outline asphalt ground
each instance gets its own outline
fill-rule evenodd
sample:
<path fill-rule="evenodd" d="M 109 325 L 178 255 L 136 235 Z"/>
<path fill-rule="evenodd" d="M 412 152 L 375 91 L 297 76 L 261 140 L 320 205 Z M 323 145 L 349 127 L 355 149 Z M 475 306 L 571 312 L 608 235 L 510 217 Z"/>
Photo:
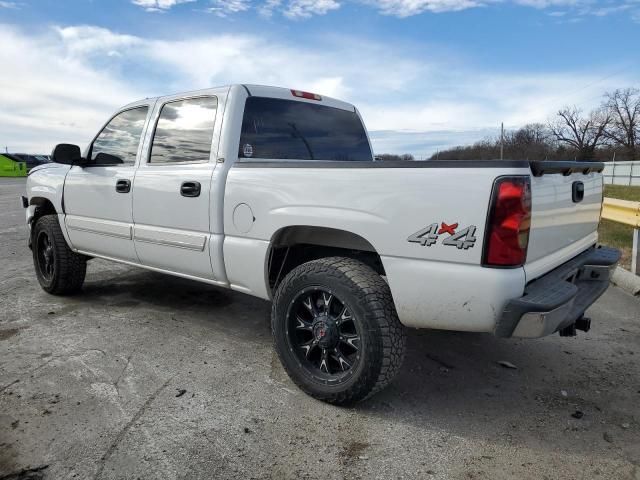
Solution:
<path fill-rule="evenodd" d="M 422 330 L 409 332 L 408 352 L 403 371 L 390 388 L 353 408 L 332 407 L 302 394 L 286 376 L 272 348 L 268 319 L 270 304 L 235 292 L 99 260 L 90 261 L 83 294 L 66 298 L 50 296 L 40 289 L 34 274 L 19 197 L 24 191 L 24 179 L 0 179 L 0 479 L 193 479 L 197 478 L 450 479 L 640 479 L 640 300 L 612 286 L 588 313 L 593 319 L 592 331 L 572 339 L 554 336 L 538 340 L 502 340 L 489 335 Z M 516 369 L 503 367 L 499 361 L 509 361 Z"/>

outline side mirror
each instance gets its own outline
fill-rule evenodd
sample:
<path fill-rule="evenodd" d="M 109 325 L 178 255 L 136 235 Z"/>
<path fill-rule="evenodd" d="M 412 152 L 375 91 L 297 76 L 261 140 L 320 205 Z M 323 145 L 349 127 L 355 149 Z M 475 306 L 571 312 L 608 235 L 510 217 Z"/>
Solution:
<path fill-rule="evenodd" d="M 51 157 L 53 162 L 61 164 L 71 165 L 78 164 L 82 164 L 83 160 L 81 155 L 81 151 L 79 146 L 70 144 L 58 144 L 54 149 Z"/>

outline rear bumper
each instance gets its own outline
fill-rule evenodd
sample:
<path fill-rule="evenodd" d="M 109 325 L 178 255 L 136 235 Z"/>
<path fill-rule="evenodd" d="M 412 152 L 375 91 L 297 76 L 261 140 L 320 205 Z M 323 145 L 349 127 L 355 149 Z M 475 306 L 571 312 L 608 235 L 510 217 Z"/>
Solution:
<path fill-rule="evenodd" d="M 620 258 L 620 251 L 605 247 L 594 247 L 527 285 L 523 296 L 509 301 L 505 307 L 495 329 L 495 335 L 501 337 L 518 337 L 535 338 L 548 335 L 573 324 L 582 317 L 587 308 L 595 302 L 608 288 L 610 277 Z"/>

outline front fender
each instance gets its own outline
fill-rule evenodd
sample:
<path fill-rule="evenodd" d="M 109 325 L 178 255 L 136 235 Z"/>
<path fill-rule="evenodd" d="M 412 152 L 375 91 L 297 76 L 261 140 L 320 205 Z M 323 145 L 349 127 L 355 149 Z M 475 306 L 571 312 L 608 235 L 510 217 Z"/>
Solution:
<path fill-rule="evenodd" d="M 71 167 L 67 165 L 53 164 L 47 164 L 31 171 L 27 179 L 26 191 L 28 200 L 28 205 L 25 212 L 25 220 L 31 232 L 33 220 L 36 215 L 37 208 L 46 208 L 48 213 L 53 213 L 57 214 L 65 239 L 71 246 L 64 223 L 63 192 L 66 175 Z M 29 247 L 31 247 L 31 234 L 29 236 Z"/>
<path fill-rule="evenodd" d="M 63 213 L 63 192 L 66 175 L 71 167 L 67 165 L 56 164 L 35 170 L 28 175 L 26 188 L 29 201 L 29 207 L 27 210 L 27 223 L 33 216 L 29 217 L 30 206 L 40 206 L 43 202 L 48 201 L 52 204 L 57 213 Z"/>

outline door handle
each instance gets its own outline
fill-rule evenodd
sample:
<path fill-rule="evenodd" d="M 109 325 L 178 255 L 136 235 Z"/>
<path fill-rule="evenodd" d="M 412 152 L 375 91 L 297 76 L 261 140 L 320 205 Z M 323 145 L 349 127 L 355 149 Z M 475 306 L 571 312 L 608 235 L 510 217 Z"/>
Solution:
<path fill-rule="evenodd" d="M 129 193 L 131 189 L 131 184 L 130 180 L 122 179 L 121 180 L 117 180 L 116 185 L 116 191 L 119 193 Z"/>
<path fill-rule="evenodd" d="M 201 183 L 194 181 L 187 181 L 182 183 L 180 190 L 181 195 L 185 197 L 198 197 L 201 192 Z"/>

